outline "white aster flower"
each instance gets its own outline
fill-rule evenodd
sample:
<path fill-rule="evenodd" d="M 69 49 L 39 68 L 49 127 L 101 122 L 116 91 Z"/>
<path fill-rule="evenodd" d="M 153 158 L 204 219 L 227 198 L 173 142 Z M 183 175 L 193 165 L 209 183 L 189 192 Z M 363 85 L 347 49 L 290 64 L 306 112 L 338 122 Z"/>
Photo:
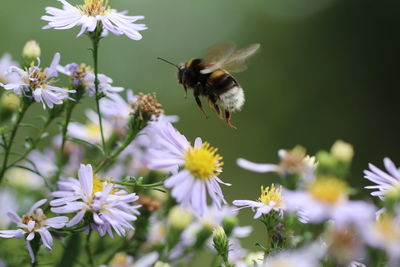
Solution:
<path fill-rule="evenodd" d="M 207 192 L 215 205 L 220 208 L 222 203 L 226 203 L 221 189 L 220 184 L 231 185 L 225 183 L 217 177 L 222 171 L 222 157 L 217 154 L 217 149 L 210 146 L 206 141 L 204 144 L 200 138 L 196 139 L 193 147 L 186 138 L 181 134 L 169 123 L 161 131 L 161 137 L 158 141 L 155 149 L 151 150 L 148 168 L 152 169 L 177 168 L 182 167 L 182 169 L 174 174 L 165 181 L 164 185 L 168 188 L 172 188 L 172 195 L 183 207 L 188 208 L 201 215 L 207 210 Z"/>
<path fill-rule="evenodd" d="M 323 177 L 319 177 L 309 184 L 305 191 L 284 191 L 284 197 L 286 206 L 288 210 L 297 212 L 303 217 L 303 221 L 307 221 L 311 223 L 319 223 L 331 219 L 340 225 L 344 225 L 353 224 L 357 226 L 362 226 L 362 224 L 374 217 L 375 209 L 371 204 L 360 201 L 350 201 L 348 198 L 348 187 L 345 182 L 335 177 L 327 176 Z"/>
<path fill-rule="evenodd" d="M 54 83 L 54 77 L 58 77 L 57 67 L 59 64 L 60 58 L 60 54 L 56 53 L 53 58 L 51 65 L 44 70 L 38 66 L 33 66 L 25 71 L 17 67 L 11 67 L 10 72 L 17 74 L 19 79 L 16 81 L 11 82 L 4 85 L 4 89 L 9 90 L 13 90 L 15 94 L 22 95 L 29 97 L 33 97 L 36 102 L 42 102 L 44 110 L 47 107 L 51 108 L 55 105 L 63 104 L 63 99 L 68 98 L 68 93 L 72 93 L 76 90 L 68 90 L 51 85 Z"/>
<path fill-rule="evenodd" d="M 15 73 L 9 71 L 11 67 L 19 67 L 19 65 L 17 62 L 13 61 L 11 55 L 6 53 L 0 59 L 0 86 L 4 86 L 3 85 L 8 83 L 12 83 L 19 80 L 19 76 Z"/>
<path fill-rule="evenodd" d="M 157 252 L 152 252 L 144 255 L 138 259 L 136 260 L 131 256 L 123 252 L 118 252 L 114 257 L 108 266 L 109 267 L 150 267 L 154 266 L 154 265 L 157 260 L 159 256 Z M 108 267 L 105 265 L 101 265 L 98 267 Z"/>
<path fill-rule="evenodd" d="M 91 225 L 92 229 L 99 232 L 102 237 L 107 233 L 113 237 L 112 228 L 119 236 L 125 236 L 127 230 L 135 230 L 130 222 L 135 221 L 137 218 L 139 205 L 131 205 L 130 203 L 137 201 L 139 197 L 135 193 L 129 194 L 121 188 L 115 187 L 113 183 L 105 181 L 104 182 L 94 176 L 92 166 L 82 164 L 78 172 L 78 180 L 74 178 L 69 178 L 65 180 L 58 182 L 59 191 L 52 192 L 52 196 L 58 198 L 50 202 L 53 207 L 51 210 L 55 213 L 77 213 L 66 226 L 73 226 L 81 222 L 86 213 L 91 213 L 92 220 Z"/>
<path fill-rule="evenodd" d="M 286 150 L 282 149 L 278 151 L 278 155 L 280 159 L 280 164 L 271 164 L 267 163 L 263 164 L 255 163 L 242 158 L 237 159 L 237 164 L 241 167 L 247 170 L 260 173 L 274 172 L 284 176 L 290 174 L 297 174 L 301 176 L 306 182 L 314 178 L 314 171 L 316 167 L 315 157 L 311 157 L 305 154 L 305 149 L 299 146 L 297 146 L 291 150 Z"/>
<path fill-rule="evenodd" d="M 42 28 L 47 29 L 51 28 L 58 29 L 69 29 L 76 26 L 81 26 L 81 29 L 77 36 L 79 36 L 86 32 L 94 32 L 100 22 L 102 26 L 104 36 L 109 31 L 116 35 L 126 35 L 129 39 L 138 40 L 142 39 L 142 35 L 138 32 L 147 29 L 146 24 L 135 24 L 136 21 L 144 19 L 144 16 L 126 16 L 127 11 L 119 12 L 108 6 L 108 0 L 84 0 L 84 4 L 82 5 L 73 6 L 64 0 L 57 0 L 63 4 L 63 9 L 60 9 L 52 7 L 47 7 L 45 12 L 49 15 L 42 16 L 42 19 L 50 23 Z"/>
<path fill-rule="evenodd" d="M 265 188 L 261 187 L 261 194 L 258 201 L 246 200 L 237 200 L 233 201 L 233 204 L 242 207 L 239 209 L 246 208 L 250 208 L 254 211 L 255 209 L 256 213 L 254 216 L 254 219 L 258 219 L 260 217 L 264 214 L 268 214 L 273 210 L 277 212 L 282 216 L 284 208 L 284 203 L 282 195 L 282 187 L 276 188 L 274 184 L 272 184 L 271 187 L 267 187 Z"/>
<path fill-rule="evenodd" d="M 14 192 L 6 188 L 2 188 L 4 189 L 0 189 L 0 204 L 1 202 L 0 209 L 0 228 L 3 229 L 8 227 L 11 221 L 6 214 L 17 209 L 18 208 L 16 196 Z"/>
<path fill-rule="evenodd" d="M 378 168 L 374 165 L 370 163 L 369 166 L 369 170 L 364 170 L 364 177 L 377 185 L 367 186 L 364 188 L 378 190 L 371 193 L 371 195 L 376 196 L 382 199 L 384 198 L 384 195 L 390 191 L 400 191 L 400 168 L 397 168 L 393 162 L 388 158 L 384 158 L 384 165 L 387 172 L 385 172 Z"/>
<path fill-rule="evenodd" d="M 49 230 L 51 228 L 60 229 L 64 227 L 68 220 L 68 217 L 64 216 L 60 216 L 51 218 L 47 218 L 40 207 L 47 202 L 47 199 L 42 199 L 34 204 L 26 215 L 20 217 L 14 212 L 9 212 L 8 215 L 13 222 L 16 223 L 19 229 L 17 230 L 4 230 L 0 231 L 0 237 L 7 238 L 21 238 L 25 237 L 27 241 L 28 250 L 31 256 L 32 263 L 36 261 L 29 242 L 35 238 L 35 234 L 39 234 L 42 242 L 47 249 L 51 250 L 53 246 L 53 239 Z"/>
<path fill-rule="evenodd" d="M 68 128 L 68 135 L 74 138 L 77 138 L 86 141 L 90 143 L 101 144 L 101 134 L 98 117 L 97 113 L 92 110 L 86 110 L 86 115 L 88 120 L 85 124 L 74 122 L 69 123 Z M 112 134 L 113 130 L 112 126 L 109 121 L 103 118 L 103 128 L 104 138 L 107 140 Z"/>

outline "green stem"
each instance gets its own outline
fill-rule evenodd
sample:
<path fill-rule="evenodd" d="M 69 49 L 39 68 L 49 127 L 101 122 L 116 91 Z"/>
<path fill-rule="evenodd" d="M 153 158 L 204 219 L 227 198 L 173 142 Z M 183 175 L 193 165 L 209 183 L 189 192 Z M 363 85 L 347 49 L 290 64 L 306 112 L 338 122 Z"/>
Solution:
<path fill-rule="evenodd" d="M 113 152 L 108 156 L 99 164 L 95 170 L 95 173 L 99 172 L 102 168 L 106 167 L 124 150 L 135 138 L 138 133 L 147 125 L 147 121 L 141 120 L 136 116 L 135 115 L 132 119 L 132 126 L 129 130 L 129 134 L 127 135 L 123 144 L 121 144 L 119 148 Z"/>
<path fill-rule="evenodd" d="M 102 146 L 105 153 L 107 156 L 107 149 L 104 136 L 102 118 L 99 101 L 101 97 L 99 93 L 99 89 L 98 68 L 98 53 L 100 38 L 100 34 L 95 33 L 94 36 L 91 36 L 92 44 L 93 44 L 93 48 L 92 53 L 93 51 L 94 69 L 95 79 L 94 83 L 95 87 L 95 95 L 96 107 L 98 115 L 99 121 L 100 130 L 101 134 Z M 101 30 L 100 28 L 100 32 L 101 34 Z M 98 28 L 100 27 L 99 25 Z"/>
<path fill-rule="evenodd" d="M 91 249 L 90 248 L 90 239 L 92 231 L 91 229 L 90 229 L 86 239 L 85 249 L 88 257 L 88 260 L 89 266 L 94 267 L 95 267 L 94 261 Z"/>
<path fill-rule="evenodd" d="M 41 138 L 51 123 L 55 118 L 56 117 L 50 116 L 49 116 L 39 133 L 39 134 L 35 140 L 33 141 L 31 146 L 17 159 L 7 166 L 7 168 L 9 168 L 19 162 L 23 160 L 28 156 L 31 151 L 35 149 L 37 145 L 42 138 Z"/>
<path fill-rule="evenodd" d="M 20 124 L 25 114 L 31 103 L 32 102 L 23 101 L 22 107 L 21 108 L 17 114 L 16 120 L 11 133 L 10 137 L 8 141 L 5 145 L 5 154 L 2 165 L 2 169 L 0 171 L 0 183 L 1 183 L 5 173 L 7 169 L 8 158 L 12 147 L 13 142 Z"/>

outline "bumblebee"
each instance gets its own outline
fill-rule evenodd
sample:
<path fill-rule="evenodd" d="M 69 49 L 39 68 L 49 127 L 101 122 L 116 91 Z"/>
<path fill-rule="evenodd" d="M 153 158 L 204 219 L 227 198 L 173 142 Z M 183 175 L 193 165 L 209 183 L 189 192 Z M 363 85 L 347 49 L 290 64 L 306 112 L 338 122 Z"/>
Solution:
<path fill-rule="evenodd" d="M 246 59 L 255 54 L 261 44 L 254 44 L 239 50 L 235 51 L 235 46 L 231 43 L 221 43 L 210 48 L 203 59 L 197 58 L 190 60 L 180 66 L 161 58 L 158 58 L 178 68 L 178 81 L 183 87 L 185 91 L 185 99 L 187 95 L 188 88 L 193 89 L 193 93 L 197 104 L 206 117 L 208 118 L 201 101 L 200 96 L 206 97 L 208 101 L 209 106 L 214 109 L 220 119 L 224 120 L 231 128 L 238 129 L 230 122 L 232 113 L 241 110 L 245 102 L 244 91 L 237 81 L 230 73 L 243 71 L 247 68 L 245 64 Z"/>

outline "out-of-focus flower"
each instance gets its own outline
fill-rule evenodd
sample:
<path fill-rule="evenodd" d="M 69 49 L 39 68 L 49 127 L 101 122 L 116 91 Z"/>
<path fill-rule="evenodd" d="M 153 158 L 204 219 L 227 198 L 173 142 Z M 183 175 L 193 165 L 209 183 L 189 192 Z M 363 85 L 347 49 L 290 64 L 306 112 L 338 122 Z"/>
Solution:
<path fill-rule="evenodd" d="M 399 266 L 400 262 L 400 219 L 399 217 L 395 217 L 386 213 L 381 213 L 378 217 L 376 221 L 371 221 L 368 226 L 363 228 L 363 232 L 364 238 L 369 245 L 380 248 L 386 251 L 389 258 L 389 262 L 388 266 Z"/>
<path fill-rule="evenodd" d="M 19 108 L 21 100 L 20 99 L 18 96 L 11 92 L 7 92 L 1 95 L 1 101 L 0 99 L 1 106 L 9 110 L 15 111 Z"/>
<path fill-rule="evenodd" d="M 258 219 L 260 217 L 264 214 L 267 214 L 273 210 L 274 210 L 281 214 L 284 209 L 284 203 L 282 195 L 282 187 L 276 188 L 274 184 L 272 184 L 271 187 L 267 187 L 265 188 L 261 187 L 261 194 L 257 201 L 247 200 L 237 200 L 233 201 L 233 204 L 242 207 L 239 209 L 246 208 L 250 208 L 254 211 L 255 209 L 256 213 L 254 216 L 254 219 Z"/>
<path fill-rule="evenodd" d="M 312 223 L 319 223 L 329 219 L 332 219 L 339 224 L 347 224 L 352 223 L 356 224 L 361 223 L 366 219 L 371 218 L 375 211 L 372 205 L 359 201 L 352 201 L 348 200 L 348 189 L 347 184 L 338 178 L 328 176 L 326 177 L 320 177 L 310 184 L 305 191 L 284 191 L 284 198 L 287 209 L 298 212 L 308 221 Z"/>
<path fill-rule="evenodd" d="M 0 204 L 1 202 L 0 209 L 0 228 L 3 229 L 8 227 L 11 221 L 8 217 L 7 213 L 12 211 L 16 211 L 18 207 L 17 200 L 15 195 L 14 192 L 6 188 L 4 188 L 0 190 Z"/>
<path fill-rule="evenodd" d="M 99 232 L 102 237 L 107 233 L 113 237 L 112 228 L 120 236 L 126 235 L 126 230 L 132 230 L 134 229 L 130 222 L 137 219 L 139 205 L 131 205 L 130 203 L 137 201 L 139 197 L 135 193 L 129 194 L 121 188 L 115 187 L 113 183 L 106 181 L 102 181 L 98 178 L 94 176 L 91 165 L 84 165 L 82 164 L 78 172 L 78 180 L 74 178 L 69 178 L 63 181 L 57 182 L 60 190 L 53 192 L 52 196 L 58 198 L 50 202 L 53 207 L 51 210 L 55 213 L 61 213 L 61 214 L 78 212 L 70 221 L 67 226 L 74 226 L 83 220 L 84 216 L 87 212 L 91 213 L 91 225 L 92 229 Z"/>
<path fill-rule="evenodd" d="M 51 250 L 53 246 L 53 239 L 48 229 L 51 228 L 60 229 L 64 227 L 68 220 L 68 217 L 64 216 L 60 216 L 51 218 L 47 218 L 40 207 L 47 202 L 47 199 L 42 199 L 34 204 L 26 215 L 20 217 L 14 212 L 9 212 L 8 215 L 13 222 L 16 223 L 19 229 L 17 230 L 4 230 L 0 231 L 0 237 L 7 238 L 21 238 L 25 237 L 27 241 L 28 250 L 32 259 L 32 263 L 35 262 L 35 257 L 33 253 L 29 242 L 35 238 L 35 234 L 39 234 L 42 242 L 47 249 Z"/>
<path fill-rule="evenodd" d="M 371 195 L 376 196 L 383 199 L 386 194 L 391 191 L 400 191 L 400 169 L 396 167 L 394 163 L 388 158 L 384 158 L 384 165 L 387 172 L 385 172 L 378 168 L 374 165 L 370 163 L 369 166 L 369 170 L 364 170 L 364 177 L 377 185 L 367 186 L 364 188 L 378 190 L 371 193 Z"/>
<path fill-rule="evenodd" d="M 30 152 L 27 158 L 30 161 L 23 164 L 26 166 L 32 168 L 37 171 L 42 175 L 45 177 L 52 177 L 52 176 L 58 169 L 56 162 L 56 156 L 55 151 L 49 148 L 47 148 L 42 152 L 38 150 L 34 150 Z M 30 165 L 34 164 L 34 166 Z"/>
<path fill-rule="evenodd" d="M 254 163 L 244 159 L 240 158 L 237 160 L 237 164 L 241 167 L 248 170 L 255 172 L 264 173 L 271 172 L 275 172 L 281 175 L 296 174 L 300 175 L 303 179 L 308 180 L 312 179 L 314 176 L 314 172 L 316 165 L 315 160 L 316 159 L 305 154 L 305 149 L 299 146 L 297 146 L 291 150 L 284 150 L 282 149 L 278 151 L 278 155 L 280 159 L 280 164 L 262 164 Z"/>
<path fill-rule="evenodd" d="M 316 244 L 312 244 L 307 246 L 308 247 L 301 248 L 297 250 L 291 251 L 282 251 L 277 254 L 266 257 L 262 266 L 265 267 L 290 267 L 294 266 L 299 267 L 313 267 L 320 266 L 319 259 L 323 256 L 325 252 L 325 248 L 320 244 Z"/>
<path fill-rule="evenodd" d="M 158 258 L 158 253 L 154 252 L 144 255 L 140 258 L 136 260 L 131 256 L 123 252 L 118 252 L 114 257 L 108 266 L 109 267 L 150 267 L 154 265 Z M 106 265 L 101 265 L 98 267 L 106 267 Z"/>
<path fill-rule="evenodd" d="M 99 144 L 101 143 L 101 135 L 98 117 L 96 113 L 92 110 L 86 110 L 86 115 L 88 119 L 87 124 L 82 124 L 77 122 L 73 122 L 69 123 L 68 128 L 68 135 L 72 137 L 84 140 L 90 143 L 94 143 Z M 103 119 L 103 130 L 104 136 L 106 140 L 111 136 L 113 128 L 112 127 L 108 120 Z"/>
<path fill-rule="evenodd" d="M 4 54 L 0 59 L 0 86 L 2 86 L 5 84 L 12 83 L 19 80 L 19 78 L 18 74 L 9 71 L 11 67 L 19 67 L 18 63 L 12 60 L 12 58 L 10 54 Z"/>
<path fill-rule="evenodd" d="M 10 185 L 18 187 L 28 188 L 31 190 L 35 190 L 43 188 L 44 184 L 44 182 L 43 178 L 36 174 L 28 170 L 20 168 L 14 167 L 7 169 L 5 176 L 6 180 L 8 181 Z"/>
<path fill-rule="evenodd" d="M 154 169 L 175 168 L 182 167 L 182 170 L 174 174 L 165 181 L 164 185 L 168 188 L 172 188 L 172 196 L 184 207 L 189 208 L 200 215 L 205 213 L 207 206 L 207 192 L 213 202 L 217 207 L 221 207 L 221 203 L 226 203 L 220 185 L 221 184 L 230 185 L 223 182 L 217 177 L 222 171 L 222 157 L 217 154 L 217 149 L 213 148 L 207 142 L 203 143 L 201 139 L 197 137 L 193 147 L 185 137 L 181 134 L 168 122 L 165 129 L 161 130 L 161 137 L 158 142 L 159 146 L 152 150 L 150 159 L 149 168 Z"/>
<path fill-rule="evenodd" d="M 100 22 L 104 31 L 103 35 L 109 31 L 116 35 L 126 35 L 129 39 L 138 40 L 142 39 L 142 35 L 138 32 L 147 29 L 146 24 L 135 24 L 136 21 L 144 19 L 144 16 L 126 16 L 127 11 L 121 12 L 117 11 L 108 6 L 108 0 L 84 0 L 84 4 L 82 5 L 73 6 L 64 0 L 57 0 L 63 4 L 63 9 L 60 9 L 52 7 L 47 7 L 45 12 L 49 15 L 42 16 L 42 19 L 50 23 L 42 28 L 47 29 L 51 28 L 58 29 L 69 29 L 76 26 L 81 26 L 81 29 L 77 36 L 79 36 L 86 32 L 94 32 L 98 26 L 99 21 Z"/>
<path fill-rule="evenodd" d="M 54 77 L 58 76 L 57 69 L 60 59 L 60 54 L 56 53 L 53 58 L 51 65 L 44 70 L 38 66 L 32 66 L 26 71 L 14 66 L 10 68 L 11 72 L 15 73 L 19 76 L 19 80 L 8 83 L 3 86 L 7 90 L 13 90 L 15 94 L 22 95 L 29 97 L 33 97 L 36 102 L 42 102 L 44 110 L 47 107 L 51 108 L 55 105 L 63 104 L 63 99 L 67 98 L 70 99 L 67 94 L 75 92 L 75 90 L 68 90 L 51 85 L 55 82 Z"/>
<path fill-rule="evenodd" d="M 339 140 L 335 142 L 331 148 L 331 151 L 330 151 L 333 157 L 343 162 L 350 162 L 352 159 L 354 155 L 354 150 L 352 145 L 348 143 L 341 140 Z"/>

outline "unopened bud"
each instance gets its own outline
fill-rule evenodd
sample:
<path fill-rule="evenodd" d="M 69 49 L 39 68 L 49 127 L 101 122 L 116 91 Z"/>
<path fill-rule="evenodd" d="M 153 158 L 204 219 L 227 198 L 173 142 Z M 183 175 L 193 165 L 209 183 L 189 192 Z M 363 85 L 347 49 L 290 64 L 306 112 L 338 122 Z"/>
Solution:
<path fill-rule="evenodd" d="M 224 218 L 222 222 L 222 226 L 227 236 L 230 236 L 235 226 L 236 227 L 238 224 L 238 218 L 234 216 L 228 216 Z"/>
<path fill-rule="evenodd" d="M 13 93 L 3 93 L 1 97 L 1 106 L 7 109 L 12 111 L 16 111 L 18 108 L 20 104 L 20 98 L 16 95 Z"/>
<path fill-rule="evenodd" d="M 174 206 L 170 211 L 168 217 L 169 222 L 171 226 L 171 227 L 182 230 L 186 228 L 192 221 L 193 219 L 193 215 L 188 211 L 184 209 L 179 206 Z"/>
<path fill-rule="evenodd" d="M 229 248 L 229 243 L 228 239 L 224 230 L 220 225 L 213 230 L 213 235 L 212 233 L 214 247 L 220 256 L 223 258 L 224 262 L 227 262 L 228 258 Z"/>
<path fill-rule="evenodd" d="M 30 41 L 28 41 L 25 45 L 22 52 L 22 57 L 28 62 L 29 60 L 29 63 L 36 60 L 41 54 L 41 50 L 39 45 L 36 41 L 32 40 Z"/>
<path fill-rule="evenodd" d="M 337 140 L 333 145 L 330 152 L 331 152 L 332 156 L 338 160 L 342 161 L 347 163 L 351 161 L 354 155 L 354 150 L 352 145 L 348 143 L 341 140 Z"/>

